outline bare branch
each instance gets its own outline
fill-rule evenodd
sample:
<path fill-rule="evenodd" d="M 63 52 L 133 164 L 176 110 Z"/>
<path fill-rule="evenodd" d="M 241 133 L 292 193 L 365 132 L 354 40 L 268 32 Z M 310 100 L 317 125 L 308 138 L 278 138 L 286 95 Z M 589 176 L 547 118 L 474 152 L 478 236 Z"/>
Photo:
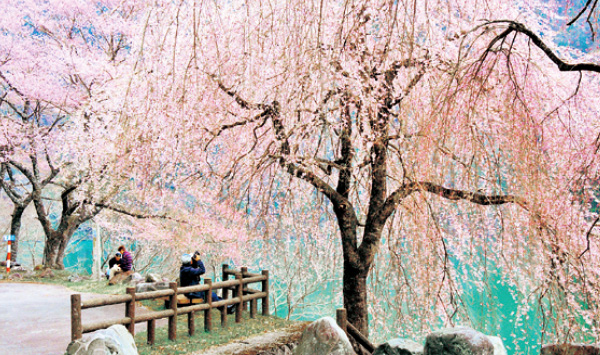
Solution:
<path fill-rule="evenodd" d="M 509 25 L 507 29 L 499 35 L 494 38 L 488 47 L 486 53 L 490 51 L 495 43 L 499 40 L 503 39 L 514 31 L 526 35 L 537 47 L 541 49 L 548 58 L 554 63 L 555 63 L 560 71 L 588 71 L 600 73 L 600 65 L 593 63 L 578 63 L 574 64 L 566 62 L 559 58 L 541 39 L 541 38 L 530 30 L 524 25 L 515 21 L 505 20 L 493 21 L 487 23 L 486 25 L 490 25 L 496 23 L 506 23 Z"/>

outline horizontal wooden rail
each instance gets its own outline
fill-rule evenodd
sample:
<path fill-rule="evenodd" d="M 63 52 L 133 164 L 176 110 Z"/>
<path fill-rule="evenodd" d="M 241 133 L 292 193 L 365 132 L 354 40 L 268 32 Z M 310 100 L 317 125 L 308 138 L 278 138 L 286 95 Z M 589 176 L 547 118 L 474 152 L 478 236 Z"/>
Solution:
<path fill-rule="evenodd" d="M 167 310 L 151 312 L 137 316 L 135 318 L 135 323 L 139 323 L 151 320 L 153 320 L 165 318 L 172 316 L 174 314 L 173 310 L 169 309 Z"/>
<path fill-rule="evenodd" d="M 227 306 L 237 305 L 236 316 L 236 324 L 242 321 L 242 311 L 247 302 L 251 302 L 250 316 L 253 318 L 256 314 L 257 300 L 262 300 L 262 315 L 269 315 L 269 274 L 267 269 L 258 274 L 248 272 L 247 268 L 235 269 L 230 269 L 228 265 L 223 264 L 223 281 L 212 283 L 212 279 L 205 279 L 203 284 L 178 288 L 175 282 L 168 284 L 170 289 L 137 293 L 133 287 L 127 288 L 127 294 L 107 296 L 81 302 L 81 294 L 71 294 L 71 340 L 81 339 L 82 334 L 109 327 L 116 324 L 127 325 L 129 332 L 135 335 L 135 323 L 148 322 L 148 344 L 154 344 L 155 328 L 155 320 L 165 318 L 169 319 L 168 334 L 170 340 L 176 340 L 177 333 L 176 324 L 177 315 L 188 314 L 188 334 L 193 335 L 195 330 L 194 319 L 194 312 L 205 311 L 205 331 L 212 330 L 211 309 L 221 309 L 221 325 L 226 327 L 227 317 Z M 116 304 L 125 304 L 125 317 L 82 325 L 81 310 L 86 309 Z M 162 311 L 155 311 L 137 315 L 135 310 L 137 301 L 162 299 L 168 297 L 170 308 Z M 192 292 L 207 292 L 207 303 L 197 304 L 179 308 L 177 302 L 177 295 L 190 293 Z M 222 289 L 222 300 L 217 302 L 211 302 L 211 292 Z M 246 285 L 261 282 L 262 290 L 251 289 Z M 235 279 L 229 280 L 229 275 L 235 275 Z M 228 297 L 231 291 L 234 297 Z"/>
<path fill-rule="evenodd" d="M 124 303 L 129 301 L 132 299 L 131 295 L 112 295 L 104 297 L 100 298 L 97 298 L 85 301 L 82 302 L 81 307 L 83 309 L 93 308 L 102 306 L 118 304 Z"/>
<path fill-rule="evenodd" d="M 86 333 L 101 329 L 107 328 L 113 325 L 117 324 L 121 324 L 126 325 L 131 323 L 131 318 L 125 317 L 123 318 L 113 319 L 109 320 L 92 323 L 85 325 L 82 326 L 83 333 Z"/>
<path fill-rule="evenodd" d="M 136 293 L 136 301 L 137 301 L 160 298 L 171 295 L 175 292 L 171 289 L 166 289 L 164 290 L 152 291 L 140 293 Z"/>

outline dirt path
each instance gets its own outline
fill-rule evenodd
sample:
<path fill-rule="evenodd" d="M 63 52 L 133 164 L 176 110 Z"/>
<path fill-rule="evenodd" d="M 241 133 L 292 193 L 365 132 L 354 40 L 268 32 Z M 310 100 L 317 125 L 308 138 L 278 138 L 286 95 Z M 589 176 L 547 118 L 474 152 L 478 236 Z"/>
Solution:
<path fill-rule="evenodd" d="M 76 292 L 57 285 L 18 283 L 8 283 L 0 282 L 0 352 L 4 354 L 36 355 L 57 354 L 63 354 L 70 341 L 70 295 Z M 84 310 L 83 313 L 83 324 L 91 322 L 107 319 L 120 318 L 124 316 L 124 304 Z M 85 300 L 102 296 L 97 294 L 84 294 L 81 300 Z M 145 323 L 137 323 L 136 332 L 145 331 Z M 143 307 L 137 306 L 135 314 L 141 314 L 146 311 Z M 157 321 L 157 326 L 162 325 Z"/>

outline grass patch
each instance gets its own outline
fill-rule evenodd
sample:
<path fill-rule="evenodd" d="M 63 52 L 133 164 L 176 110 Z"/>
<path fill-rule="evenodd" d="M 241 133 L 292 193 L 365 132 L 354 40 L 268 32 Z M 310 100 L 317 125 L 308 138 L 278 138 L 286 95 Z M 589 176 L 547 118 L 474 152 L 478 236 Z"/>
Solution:
<path fill-rule="evenodd" d="M 196 332 L 192 337 L 188 335 L 187 315 L 180 315 L 177 319 L 177 341 L 168 341 L 168 327 L 157 327 L 155 333 L 155 344 L 151 346 L 147 344 L 147 332 L 136 333 L 135 339 L 139 354 L 144 355 L 173 354 L 187 354 L 203 350 L 216 345 L 223 345 L 238 339 L 304 324 L 304 322 L 290 321 L 278 317 L 257 315 L 253 320 L 249 316 L 249 312 L 243 312 L 243 319 L 241 323 L 235 323 L 235 314 L 227 315 L 227 327 L 222 329 L 220 321 L 221 313 L 217 310 L 211 310 L 212 322 L 212 332 L 204 332 L 204 311 L 196 312 L 195 317 L 195 324 Z M 145 301 L 141 304 L 156 310 L 163 310 L 164 306 L 157 303 Z"/>

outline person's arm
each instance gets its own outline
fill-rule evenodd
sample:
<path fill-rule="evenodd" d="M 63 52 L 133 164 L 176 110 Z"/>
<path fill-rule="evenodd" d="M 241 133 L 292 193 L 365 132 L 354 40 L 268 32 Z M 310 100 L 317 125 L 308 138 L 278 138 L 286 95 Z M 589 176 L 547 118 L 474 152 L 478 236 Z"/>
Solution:
<path fill-rule="evenodd" d="M 203 263 L 200 258 L 200 254 L 197 252 L 195 252 L 193 258 L 192 263 L 194 268 L 196 268 L 201 271 L 200 272 L 199 276 L 205 273 L 205 267 Z"/>

